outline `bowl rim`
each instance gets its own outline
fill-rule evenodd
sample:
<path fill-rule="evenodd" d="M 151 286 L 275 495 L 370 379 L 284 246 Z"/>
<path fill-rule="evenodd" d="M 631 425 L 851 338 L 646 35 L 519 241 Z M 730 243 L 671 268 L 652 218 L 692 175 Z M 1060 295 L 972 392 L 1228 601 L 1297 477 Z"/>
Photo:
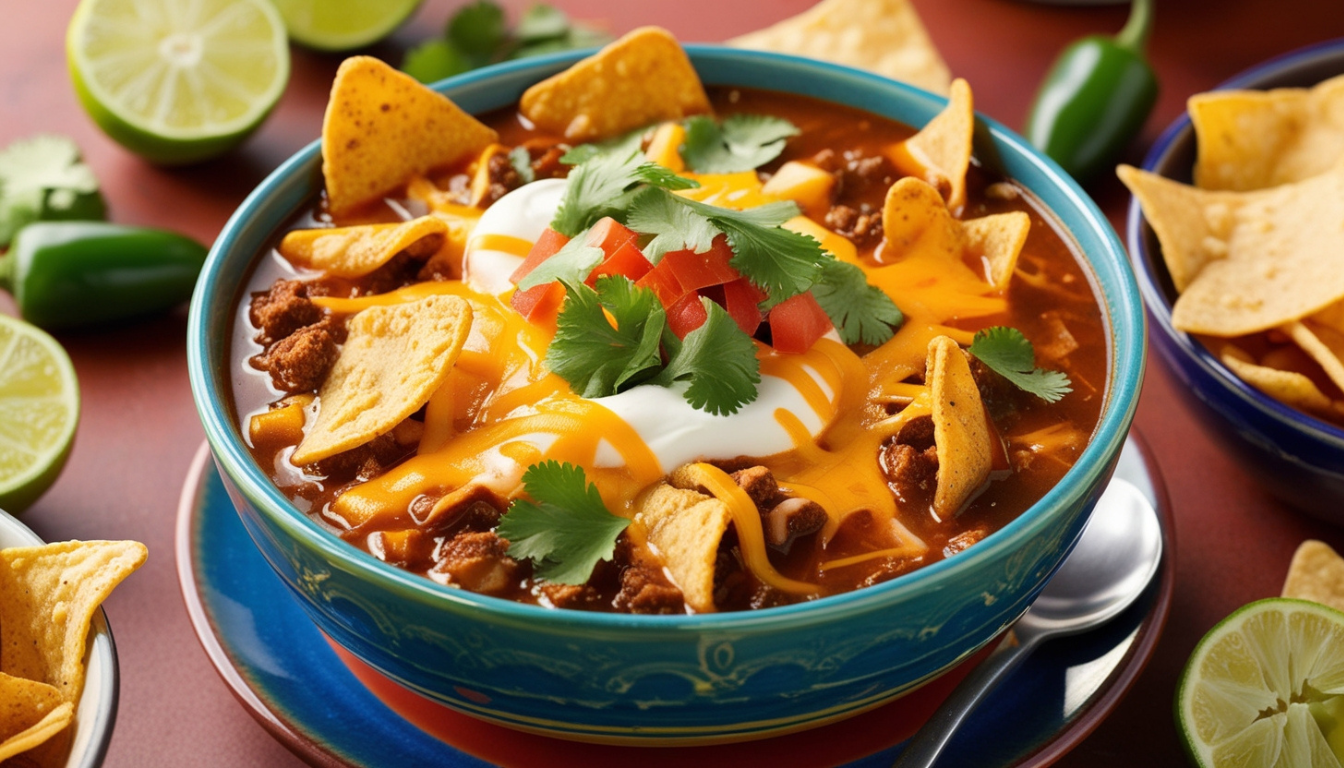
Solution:
<path fill-rule="evenodd" d="M 251 192 L 226 223 L 211 250 L 191 302 L 188 329 L 188 364 L 193 396 L 213 454 L 223 474 L 262 510 L 269 504 L 268 519 L 330 561 L 338 562 L 408 600 L 452 606 L 456 611 L 489 613 L 498 621 L 525 623 L 543 617 L 554 628 L 682 633 L 688 630 L 768 631 L 787 625 L 828 623 L 839 616 L 877 610 L 911 592 L 937 588 L 956 573 L 1013 548 L 1050 520 L 1076 490 L 1108 475 L 1128 433 L 1137 405 L 1146 356 L 1144 304 L 1120 239 L 1094 201 L 1058 165 L 1000 123 L 977 112 L 977 144 L 992 139 L 997 154 L 1012 153 L 1028 170 L 1050 181 L 1061 202 L 1045 207 L 1062 236 L 1071 237 L 1081 253 L 1080 231 L 1099 248 L 1083 257 L 1110 325 L 1107 330 L 1111 346 L 1106 400 L 1090 441 L 1064 479 L 1013 520 L 971 550 L 876 585 L 801 603 L 756 610 L 707 614 L 643 615 L 548 609 L 444 586 L 379 560 L 330 534 L 292 505 L 261 472 L 245 448 L 221 398 L 210 394 L 228 391 L 216 381 L 218 370 L 206 359 L 207 295 L 214 293 L 219 270 L 245 222 L 265 206 L 281 184 L 314 161 L 320 155 L 320 139 L 312 141 L 279 166 Z M 779 70 L 779 82 L 787 83 L 787 69 L 874 90 L 875 95 L 898 94 L 935 114 L 948 100 L 916 87 L 861 70 L 797 56 L 701 44 L 683 46 L 695 65 L 767 64 Z M 531 73 L 540 78 L 593 52 L 589 50 L 566 52 L 494 65 L 432 84 L 440 92 L 464 89 L 495 78 Z M 1111 260 L 1106 282 L 1093 260 Z M 1060 209 L 1068 210 L 1075 226 L 1067 224 Z"/>
<path fill-rule="evenodd" d="M 1165 273 L 1165 266 L 1158 263 L 1159 253 L 1149 251 L 1147 233 L 1152 232 L 1137 197 L 1131 194 L 1127 211 L 1126 236 L 1131 260 L 1150 315 L 1179 350 L 1205 374 L 1258 413 L 1324 441 L 1344 448 L 1344 429 L 1280 402 L 1250 385 L 1232 372 L 1210 350 L 1188 333 L 1176 329 L 1171 322 L 1173 304 L 1158 281 L 1158 269 Z M 1344 75 L 1344 38 L 1337 38 L 1295 49 L 1254 65 L 1213 87 L 1211 91 L 1241 89 L 1268 90 L 1262 80 L 1282 74 L 1286 70 L 1311 63 L 1325 55 L 1339 56 Z M 1193 132 L 1193 125 L 1187 109 L 1162 131 L 1142 160 L 1142 170 L 1153 172 L 1175 144 Z"/>

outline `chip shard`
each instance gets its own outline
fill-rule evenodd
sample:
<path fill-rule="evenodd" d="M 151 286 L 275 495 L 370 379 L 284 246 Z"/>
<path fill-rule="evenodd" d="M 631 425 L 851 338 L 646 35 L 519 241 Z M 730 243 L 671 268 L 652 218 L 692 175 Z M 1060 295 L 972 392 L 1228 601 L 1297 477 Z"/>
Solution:
<path fill-rule="evenodd" d="M 575 142 L 587 142 L 613 137 L 650 124 L 710 112 L 711 106 L 702 84 L 689 59 L 674 37 L 664 29 L 644 26 L 629 33 L 564 71 L 528 88 L 520 100 L 520 113 L 539 128 Z"/>

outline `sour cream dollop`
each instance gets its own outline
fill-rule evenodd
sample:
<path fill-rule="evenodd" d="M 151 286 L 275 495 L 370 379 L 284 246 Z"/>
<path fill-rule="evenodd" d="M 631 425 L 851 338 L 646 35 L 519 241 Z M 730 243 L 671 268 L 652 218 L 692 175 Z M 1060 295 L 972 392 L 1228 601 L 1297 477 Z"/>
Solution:
<path fill-rule="evenodd" d="M 825 428 L 833 415 L 837 394 L 826 383 L 820 372 L 802 365 L 809 377 L 822 388 L 829 402 L 825 413 L 817 412 L 790 379 L 762 374 L 757 398 L 731 415 L 717 415 L 692 407 L 685 399 L 686 382 L 670 387 L 643 385 L 606 397 L 591 399 L 623 419 L 643 440 L 666 472 L 691 461 L 707 459 L 728 459 L 744 456 L 767 456 L 795 448 L 793 438 L 776 417 L 780 409 L 794 414 L 813 438 Z M 535 242 L 553 219 L 567 182 L 551 178 L 527 184 L 503 196 L 488 208 L 478 221 L 464 253 L 463 281 L 474 290 L 497 295 L 514 289 L 509 278 L 524 258 L 488 246 L 497 235 Z M 597 466 L 619 466 L 624 462 L 613 446 L 603 440 L 594 459 Z"/>

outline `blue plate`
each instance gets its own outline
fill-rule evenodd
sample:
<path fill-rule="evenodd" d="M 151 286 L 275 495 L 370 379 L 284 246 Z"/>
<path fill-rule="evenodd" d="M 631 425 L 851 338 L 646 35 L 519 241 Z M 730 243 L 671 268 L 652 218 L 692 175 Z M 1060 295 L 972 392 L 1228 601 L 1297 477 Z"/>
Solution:
<path fill-rule="evenodd" d="M 462 718 L 463 743 L 451 744 L 431 735 L 391 710 L 355 677 L 262 558 L 240 521 L 203 444 L 185 483 L 179 509 L 176 542 L 179 577 L 194 628 L 212 662 L 240 702 L 275 737 L 312 765 L 370 768 L 422 765 L 462 768 L 494 765 L 489 758 L 526 766 L 544 753 L 548 765 L 628 765 L 634 750 L 643 766 L 740 762 L 743 754 L 783 756 L 769 760 L 778 766 L 816 762 L 821 744 L 848 741 L 860 719 L 867 733 L 909 733 L 910 703 L 895 702 L 834 725 L 743 745 L 673 748 L 609 747 L 554 740 Z M 1029 659 L 987 700 L 949 746 L 946 758 L 948 765 L 1011 766 L 1049 764 L 1085 737 L 1118 702 L 1151 654 L 1168 611 L 1174 580 L 1174 528 L 1159 475 L 1136 436 L 1130 435 L 1115 472 L 1140 488 L 1157 507 L 1164 531 L 1163 563 L 1157 577 L 1133 607 L 1101 630 L 1084 636 L 1054 640 Z M 848 767 L 886 766 L 899 753 L 900 743 L 874 744 L 866 756 L 846 755 Z M 935 683 L 906 697 L 924 697 L 931 710 L 949 686 Z M 493 729 L 507 745 L 483 750 L 482 729 Z M 484 757 L 465 751 L 473 745 Z"/>

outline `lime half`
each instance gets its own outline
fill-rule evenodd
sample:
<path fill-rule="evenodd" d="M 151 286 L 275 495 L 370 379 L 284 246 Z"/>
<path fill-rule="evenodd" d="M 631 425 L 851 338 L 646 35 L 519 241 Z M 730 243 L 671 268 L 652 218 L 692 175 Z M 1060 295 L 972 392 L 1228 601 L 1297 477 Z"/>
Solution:
<path fill-rule="evenodd" d="M 1281 597 L 1254 602 L 1237 610 L 1208 633 L 1197 646 L 1183 673 L 1177 696 L 1177 718 L 1189 752 L 1197 764 L 1210 768 L 1279 768 L 1339 768 L 1344 750 L 1344 727 L 1339 716 L 1344 699 L 1344 613 L 1312 602 Z"/>
<path fill-rule="evenodd" d="M 50 335 L 30 324 L 6 315 L 0 315 L 0 509 L 16 514 L 29 506 L 53 483 L 63 467 L 72 443 L 79 414 L 79 392 L 74 369 L 66 352 Z"/>
<path fill-rule="evenodd" d="M 164 164 L 190 163 L 216 155 L 240 143 L 261 123 L 282 95 L 289 76 L 289 53 L 283 20 L 267 0 L 82 0 L 72 18 L 67 35 L 67 59 L 76 91 L 89 116 L 114 140 L 151 161 Z"/>
<path fill-rule="evenodd" d="M 308 47 L 326 51 L 345 51 L 369 45 L 389 35 L 414 12 L 423 0 L 271 0 L 283 17 L 291 39 Z"/>

